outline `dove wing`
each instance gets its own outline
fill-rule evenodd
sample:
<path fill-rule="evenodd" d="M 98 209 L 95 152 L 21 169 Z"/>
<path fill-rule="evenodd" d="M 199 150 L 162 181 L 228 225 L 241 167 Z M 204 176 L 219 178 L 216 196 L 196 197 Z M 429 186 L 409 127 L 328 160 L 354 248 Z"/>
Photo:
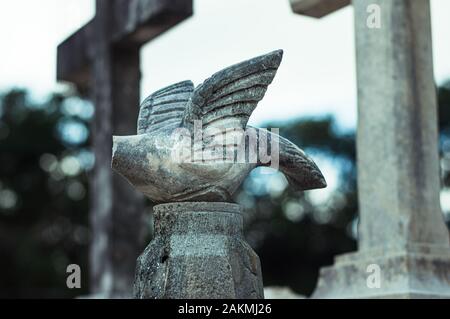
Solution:
<path fill-rule="evenodd" d="M 141 103 L 137 126 L 137 134 L 153 133 L 162 129 L 175 128 L 179 126 L 182 120 L 186 105 L 194 90 L 193 82 L 189 81 L 184 81 L 172 85 L 157 91 L 150 95 Z"/>
<path fill-rule="evenodd" d="M 188 103 L 183 116 L 183 125 L 191 129 L 195 120 L 201 120 L 204 130 L 212 127 L 220 129 L 227 129 L 238 128 L 245 129 L 249 118 L 258 103 L 264 96 L 268 86 L 272 81 L 281 62 L 283 50 L 278 50 L 262 56 L 234 65 L 216 73 L 206 80 L 194 90 L 191 100 Z"/>

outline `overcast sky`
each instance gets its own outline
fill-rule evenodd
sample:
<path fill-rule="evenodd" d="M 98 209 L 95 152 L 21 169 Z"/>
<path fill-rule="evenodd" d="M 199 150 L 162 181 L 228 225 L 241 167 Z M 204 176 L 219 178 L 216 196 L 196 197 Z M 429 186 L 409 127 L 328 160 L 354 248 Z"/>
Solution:
<path fill-rule="evenodd" d="M 283 62 L 273 83 L 251 118 L 251 123 L 256 124 L 275 119 L 287 119 L 299 116 L 322 114 L 326 112 L 334 113 L 345 126 L 353 126 L 356 119 L 356 84 L 355 80 L 352 7 L 348 7 L 325 18 L 319 20 L 298 15 L 291 12 L 288 0 L 195 0 L 195 12 L 194 16 L 144 47 L 142 51 L 142 64 L 143 80 L 141 86 L 142 98 L 163 86 L 188 78 L 198 84 L 215 72 L 231 64 L 280 48 L 285 50 Z M 17 86 L 31 88 L 37 97 L 57 88 L 55 75 L 56 45 L 94 16 L 94 0 L 1 0 L 0 5 L 0 37 L 2 45 L 0 52 L 0 91 Z M 435 75 L 439 84 L 450 77 L 450 0 L 432 0 Z"/>

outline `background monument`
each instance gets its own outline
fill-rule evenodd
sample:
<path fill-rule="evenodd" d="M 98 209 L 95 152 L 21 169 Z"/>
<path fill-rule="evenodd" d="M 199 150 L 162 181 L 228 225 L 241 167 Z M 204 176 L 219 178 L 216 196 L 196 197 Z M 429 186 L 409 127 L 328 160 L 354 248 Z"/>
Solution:
<path fill-rule="evenodd" d="M 381 297 L 410 298 L 450 297 L 450 248 L 448 230 L 445 225 L 439 202 L 440 185 L 438 148 L 436 88 L 434 84 L 429 0 L 353 0 L 355 23 L 358 93 L 358 114 L 357 147 L 359 212 L 360 220 L 358 231 L 358 252 L 336 257 L 334 266 L 323 268 L 314 297 L 349 298 Z M 338 9 L 351 1 L 312 1 L 292 0 L 292 7 L 297 13 L 320 17 Z M 370 287 L 367 282 L 372 264 L 379 268 L 381 277 L 380 287 Z M 372 29 L 368 23 L 369 8 L 375 6 L 380 9 L 380 26 Z"/>

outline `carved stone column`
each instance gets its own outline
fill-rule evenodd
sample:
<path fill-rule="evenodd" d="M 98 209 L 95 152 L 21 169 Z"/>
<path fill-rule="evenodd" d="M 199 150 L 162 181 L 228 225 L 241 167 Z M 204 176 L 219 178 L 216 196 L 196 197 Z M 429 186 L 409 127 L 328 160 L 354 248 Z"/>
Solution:
<path fill-rule="evenodd" d="M 245 241 L 243 235 L 243 220 L 241 208 L 236 204 L 217 202 L 185 202 L 156 205 L 154 211 L 155 237 L 138 259 L 134 289 L 134 298 L 175 298 L 179 299 L 214 298 L 222 299 L 231 298 L 250 299 L 263 298 L 263 288 L 260 261 L 257 255 Z"/>

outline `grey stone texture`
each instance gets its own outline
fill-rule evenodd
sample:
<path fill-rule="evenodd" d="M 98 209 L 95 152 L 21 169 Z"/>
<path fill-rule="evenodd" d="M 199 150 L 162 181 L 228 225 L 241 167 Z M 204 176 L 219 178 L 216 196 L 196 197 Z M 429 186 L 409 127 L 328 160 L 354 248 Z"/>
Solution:
<path fill-rule="evenodd" d="M 322 269 L 314 298 L 450 298 L 450 252 L 449 235 L 440 207 L 439 194 L 440 190 L 438 149 L 436 92 L 433 73 L 430 10 L 429 0 L 354 0 L 358 91 L 358 119 L 357 142 L 359 208 L 360 220 L 358 231 L 358 252 L 336 257 L 333 266 Z M 370 29 L 367 25 L 367 6 L 377 4 L 381 10 L 381 28 Z M 372 264 L 380 266 L 381 288 L 368 288 L 367 281 L 371 274 L 367 267 Z"/>
<path fill-rule="evenodd" d="M 96 16 L 88 23 L 58 46 L 57 71 L 58 80 L 72 82 L 81 94 L 91 96 L 96 108 L 96 113 L 92 129 L 92 150 L 96 158 L 94 170 L 91 176 L 90 201 L 90 220 L 92 235 L 90 250 L 90 291 L 94 297 L 131 297 L 136 259 L 144 246 L 144 197 L 136 191 L 116 173 L 110 170 L 111 149 L 112 147 L 111 134 L 127 135 L 136 132 L 136 118 L 139 112 L 140 68 L 139 50 L 142 45 L 189 17 L 192 13 L 192 0 L 175 1 L 157 0 L 96 0 Z"/>
<path fill-rule="evenodd" d="M 166 203 L 154 207 L 154 213 L 155 237 L 138 259 L 137 264 L 134 291 L 134 297 L 141 299 L 164 298 L 177 299 L 218 298 L 216 299 L 245 298 L 252 299 L 263 298 L 263 290 L 261 270 L 259 258 L 243 238 L 243 218 L 240 206 L 235 204 L 215 202 Z"/>
<path fill-rule="evenodd" d="M 264 298 L 259 258 L 244 240 L 242 233 L 242 216 L 239 206 L 225 202 L 232 202 L 232 195 L 254 167 L 273 164 L 273 158 L 277 158 L 279 167 L 296 190 L 326 187 L 325 179 L 316 165 L 303 151 L 289 141 L 269 131 L 247 127 L 248 119 L 272 81 L 282 60 L 282 51 L 278 50 L 234 65 L 214 74 L 195 89 L 192 81 L 183 81 L 157 91 L 143 101 L 139 112 L 137 136 L 113 136 L 112 168 L 155 203 L 164 203 L 154 207 L 156 236 L 139 258 L 136 272 L 134 298 Z M 256 145 L 256 156 L 252 162 L 249 151 L 238 160 L 239 150 L 248 148 Z M 255 131 L 254 140 L 245 140 L 248 129 Z M 272 161 L 262 161 L 261 153 L 271 156 Z M 187 158 L 175 156 L 183 149 Z M 229 134 L 233 137 L 231 141 L 224 137 Z M 179 134 L 181 128 L 188 136 Z M 180 137 L 188 138 L 180 144 Z"/>
<path fill-rule="evenodd" d="M 396 250 L 392 249 L 351 253 L 335 257 L 335 261 L 333 266 L 322 268 L 317 286 L 312 298 L 406 298 L 410 299 L 419 298 L 450 298 L 450 250 L 445 247 L 433 247 L 429 245 L 417 246 L 418 245 Z M 380 287 L 375 287 L 369 284 L 374 273 L 370 265 L 377 265 L 380 270 Z"/>
<path fill-rule="evenodd" d="M 291 7 L 294 12 L 299 14 L 308 16 L 316 18 L 320 18 L 332 13 L 350 4 L 352 0 L 290 0 Z"/>
<path fill-rule="evenodd" d="M 108 20 L 98 15 L 64 41 L 57 46 L 57 76 L 58 80 L 71 82 L 76 85 L 77 89 L 82 92 L 88 92 L 92 90 L 92 62 L 97 59 L 96 47 L 98 41 L 103 41 L 111 44 L 110 48 L 112 52 L 120 53 L 121 49 L 137 49 L 193 15 L 193 0 L 96 0 L 99 9 L 104 10 Z M 99 20 L 108 25 L 108 32 L 99 39 L 97 33 Z M 118 74 L 117 79 L 121 78 Z"/>
<path fill-rule="evenodd" d="M 302 190 L 326 187 L 325 179 L 316 165 L 302 150 L 288 140 L 268 131 L 247 126 L 248 119 L 258 103 L 264 96 L 268 86 L 272 81 L 281 62 L 282 51 L 278 50 L 234 65 L 214 74 L 195 89 L 191 81 L 177 83 L 152 94 L 142 103 L 138 121 L 138 134 L 133 136 L 114 136 L 113 145 L 112 168 L 155 203 L 194 201 L 231 201 L 233 194 L 251 170 L 258 166 L 272 166 L 272 161 L 265 162 L 261 160 L 260 153 L 278 157 L 280 170 L 284 173 L 295 190 Z M 237 155 L 242 146 L 249 151 L 256 145 L 257 155 L 255 162 L 248 159 L 238 160 Z M 244 138 L 250 129 L 257 133 L 253 144 Z M 180 143 L 180 129 L 189 136 Z M 186 159 L 176 157 L 180 150 L 185 150 Z M 200 123 L 202 129 L 196 130 L 196 122 Z M 232 154 L 232 157 L 224 157 L 224 153 Z M 206 160 L 204 155 L 212 156 Z M 198 133 L 202 138 L 195 138 Z M 228 140 L 230 136 L 236 139 Z M 279 141 L 275 146 L 274 140 Z"/>
<path fill-rule="evenodd" d="M 440 185 L 438 148 L 436 91 L 433 72 L 432 44 L 429 0 L 412 1 L 402 0 L 355 0 L 353 4 L 355 9 L 356 49 L 358 89 L 358 122 L 357 139 L 358 181 L 360 212 L 360 249 L 365 250 L 387 245 L 403 247 L 410 243 L 416 243 L 449 246 L 448 231 L 444 223 L 439 200 Z M 378 4 L 381 9 L 381 29 L 369 29 L 366 24 L 367 17 L 366 8 L 371 4 Z"/>
<path fill-rule="evenodd" d="M 110 27 L 108 23 L 108 11 L 112 4 L 104 1 L 97 1 L 94 38 L 98 39 L 92 49 L 96 54 L 96 59 L 92 61 L 92 82 L 95 89 L 91 94 L 96 108 L 96 115 L 92 124 L 92 148 L 95 155 L 95 165 L 90 178 L 90 222 L 92 233 L 89 256 L 90 272 L 90 292 L 94 294 L 108 296 L 109 298 L 130 297 L 133 277 L 134 260 L 142 249 L 145 236 L 145 230 L 143 226 L 144 208 L 144 197 L 122 180 L 119 175 L 113 172 L 110 168 L 108 159 L 111 155 L 111 134 L 129 134 L 137 127 L 133 120 L 138 112 L 138 108 L 131 109 L 127 108 L 128 103 L 139 100 L 139 83 L 140 79 L 139 64 L 139 52 L 138 48 L 123 49 L 119 54 L 110 49 L 110 44 L 107 38 Z M 121 78 L 114 78 L 114 74 L 121 74 Z"/>
<path fill-rule="evenodd" d="M 278 286 L 269 286 L 264 288 L 264 295 L 265 299 L 305 299 L 306 297 L 307 296 L 297 294 L 297 293 L 293 291 L 290 287 Z"/>

